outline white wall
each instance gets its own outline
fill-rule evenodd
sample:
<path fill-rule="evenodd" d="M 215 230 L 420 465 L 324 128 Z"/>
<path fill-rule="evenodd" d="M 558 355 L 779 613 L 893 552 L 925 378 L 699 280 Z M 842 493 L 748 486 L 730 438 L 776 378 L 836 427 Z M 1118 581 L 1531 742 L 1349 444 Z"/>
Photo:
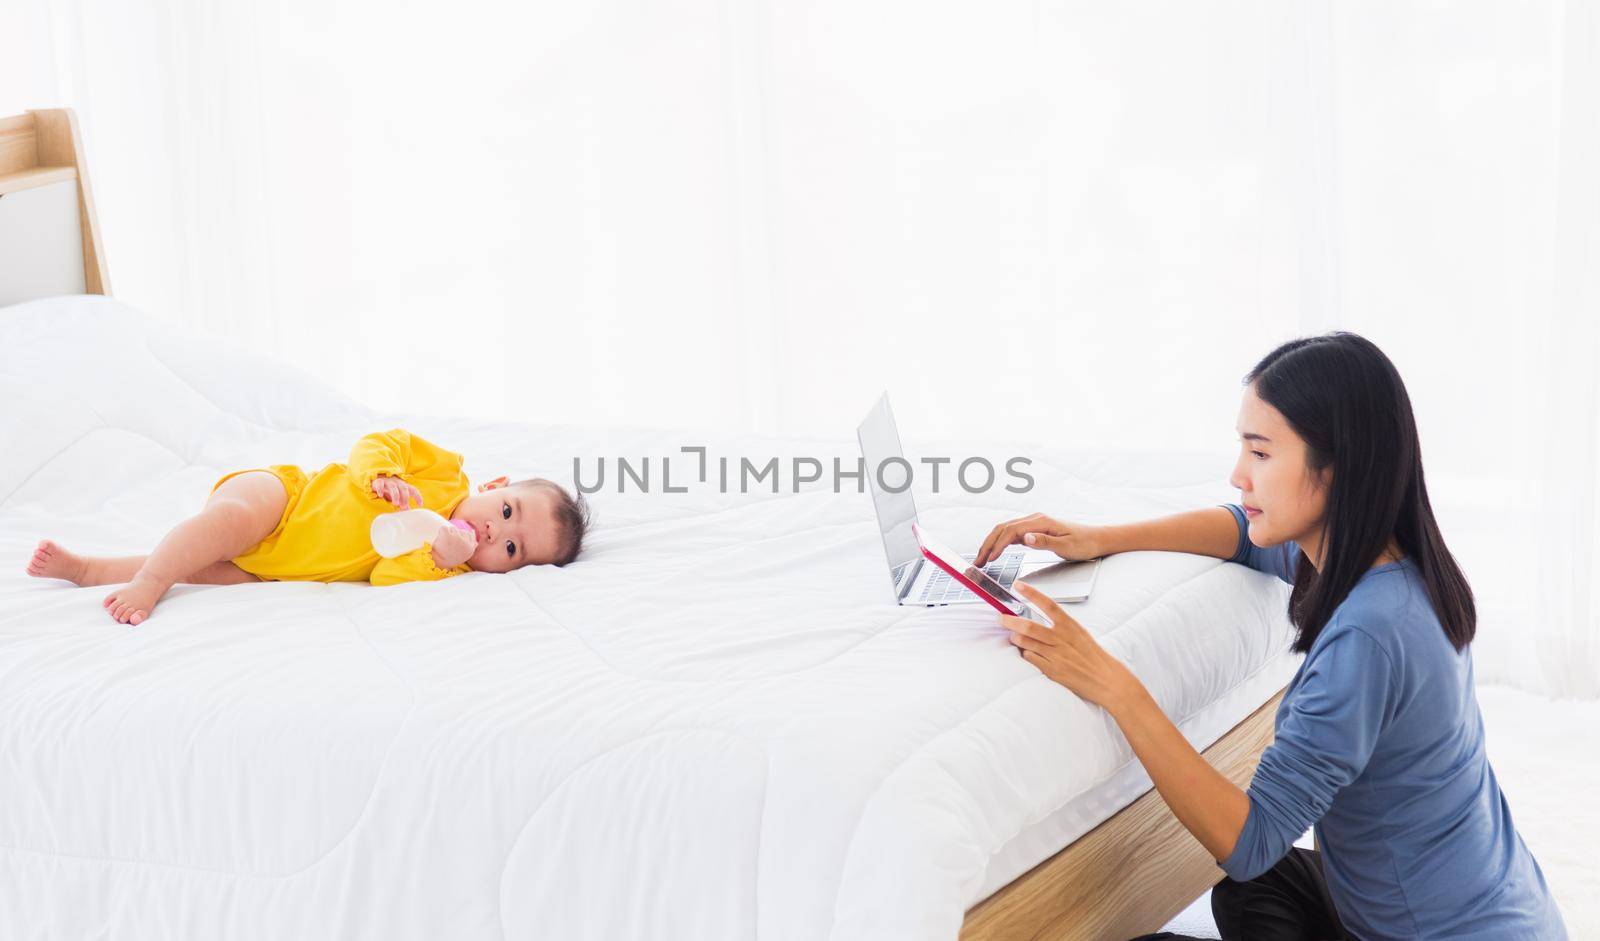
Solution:
<path fill-rule="evenodd" d="M 8 0 L 5 10 L 5 28 L 0 30 L 0 115 L 18 114 L 29 108 L 49 107 L 60 103 L 51 25 L 50 4 L 45 0 Z"/>
<path fill-rule="evenodd" d="M 1390 353 L 1409 383 L 1444 529 L 1470 572 L 1488 573 L 1479 672 L 1502 677 L 1556 676 L 1550 688 L 1600 693 L 1600 644 L 1589 599 L 1597 539 L 1596 287 L 1597 57 L 1595 14 L 1578 0 L 1449 3 L 1211 2 L 909 4 L 899 0 L 678 0 L 666 5 L 480 2 L 451 8 L 401 3 L 170 4 L 147 0 L 24 0 L 22 26 L 0 40 L 31 58 L 0 57 L 10 111 L 54 90 L 83 117 L 114 285 L 122 299 L 197 328 L 225 332 L 311 370 L 376 406 L 529 420 L 847 436 L 880 388 L 890 389 L 907 436 L 1067 441 L 1094 448 L 1214 450 L 1225 476 L 1241 375 L 1275 343 L 1337 326 L 1367 333 Z"/>
<path fill-rule="evenodd" d="M 117 155 L 93 167 L 117 294 L 156 313 L 239 336 L 297 361 L 371 402 L 540 420 L 727 427 L 778 433 L 846 434 L 879 388 L 893 388 L 907 423 L 922 433 L 1053 434 L 1065 410 L 1083 441 L 1137 447 L 1198 446 L 1228 432 L 1239 374 L 1273 341 L 1324 318 L 1326 206 L 1297 195 L 1318 141 L 1298 100 L 1327 82 L 1272 77 L 1304 44 L 1304 23 L 1267 3 L 1131 8 L 1126 17 L 1075 9 L 1039 21 L 1031 3 L 907 10 L 896 4 L 766 5 L 695 0 L 648 8 L 486 5 L 448 22 L 424 6 L 236 5 L 221 11 L 92 0 L 62 7 L 60 32 L 75 38 L 91 96 L 77 102 L 92 145 Z M 452 375 L 437 349 L 472 349 L 466 381 L 418 383 L 418 374 Z M 1239 339 L 1226 355 L 1196 355 L 1195 337 Z M 1117 404 L 1130 399 L 1168 404 L 1136 420 Z M 1017 396 L 1019 378 L 1052 374 Z"/>

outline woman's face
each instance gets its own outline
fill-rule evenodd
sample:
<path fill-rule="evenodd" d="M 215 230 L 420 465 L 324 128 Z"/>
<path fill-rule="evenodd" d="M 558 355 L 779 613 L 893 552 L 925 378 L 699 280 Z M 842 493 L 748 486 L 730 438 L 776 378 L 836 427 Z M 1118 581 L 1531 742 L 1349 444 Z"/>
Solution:
<path fill-rule="evenodd" d="M 1249 540 L 1258 547 L 1269 547 L 1288 541 L 1298 541 L 1304 549 L 1313 550 L 1319 543 L 1326 496 L 1325 472 L 1320 479 L 1307 468 L 1307 447 L 1278 410 L 1258 398 L 1253 383 L 1244 390 L 1237 426 L 1240 437 L 1240 454 L 1229 483 L 1240 490 L 1249 525 Z"/>

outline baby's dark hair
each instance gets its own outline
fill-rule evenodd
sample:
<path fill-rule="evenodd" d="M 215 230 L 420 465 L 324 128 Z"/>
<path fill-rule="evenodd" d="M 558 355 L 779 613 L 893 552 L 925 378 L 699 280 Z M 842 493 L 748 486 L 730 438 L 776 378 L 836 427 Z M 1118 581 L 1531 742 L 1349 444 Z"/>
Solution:
<path fill-rule="evenodd" d="M 564 566 L 575 559 L 581 551 L 584 539 L 592 523 L 590 508 L 580 493 L 575 496 L 555 482 L 544 478 L 530 478 L 512 483 L 510 487 L 521 488 L 547 487 L 555 498 L 553 502 L 554 515 L 559 533 L 559 548 L 553 564 L 559 567 Z"/>

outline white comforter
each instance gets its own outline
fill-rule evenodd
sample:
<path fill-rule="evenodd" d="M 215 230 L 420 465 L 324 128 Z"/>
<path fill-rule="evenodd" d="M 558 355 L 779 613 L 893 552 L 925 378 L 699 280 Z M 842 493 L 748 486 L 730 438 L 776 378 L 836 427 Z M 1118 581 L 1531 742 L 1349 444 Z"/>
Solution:
<path fill-rule="evenodd" d="M 682 444 L 705 444 L 716 455 L 855 454 L 845 428 L 837 441 L 685 440 L 668 432 L 615 434 L 370 412 L 296 371 L 176 331 L 115 301 L 83 296 L 0 308 L 0 938 L 459 939 L 550 938 L 953 939 L 966 909 L 1149 787 L 1112 722 L 1021 661 L 986 608 L 894 608 L 868 497 L 814 486 L 799 493 L 596 494 L 597 526 L 584 558 L 572 565 L 389 587 L 304 583 L 177 587 L 139 628 L 113 623 L 99 605 L 108 589 L 26 577 L 22 569 L 40 537 L 97 555 L 146 553 L 170 526 L 197 510 L 222 472 L 265 464 L 341 462 L 359 434 L 400 425 L 465 454 L 474 484 L 502 473 L 571 479 L 573 455 L 671 455 Z M 1179 554 L 1141 553 L 1109 558 L 1078 617 L 1137 672 L 1197 746 L 1207 745 L 1281 686 L 1292 671 L 1282 585 L 1242 567 Z M 948 541 L 971 546 L 996 519 L 1044 508 L 1089 521 L 1121 519 L 1228 500 L 1223 468 L 1032 450 L 1035 492 L 924 497 L 923 520 Z"/>

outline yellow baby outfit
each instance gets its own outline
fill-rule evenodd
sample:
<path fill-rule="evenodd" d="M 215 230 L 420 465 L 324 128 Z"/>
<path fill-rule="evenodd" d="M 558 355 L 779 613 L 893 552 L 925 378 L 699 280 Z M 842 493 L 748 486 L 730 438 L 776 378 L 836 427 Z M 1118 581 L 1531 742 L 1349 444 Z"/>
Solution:
<path fill-rule="evenodd" d="M 283 482 L 289 498 L 275 530 L 248 552 L 232 560 L 240 568 L 265 580 L 369 581 L 374 585 L 441 579 L 472 571 L 466 563 L 446 570 L 433 562 L 431 541 L 416 550 L 391 559 L 381 558 L 371 545 L 370 526 L 379 514 L 401 510 L 372 491 L 372 481 L 380 475 L 401 477 L 421 492 L 424 506 L 447 518 L 469 494 L 469 481 L 462 469 L 463 457 L 399 428 L 365 436 L 354 445 L 347 464 L 331 463 L 309 477 L 296 465 L 275 465 L 255 469 L 273 473 Z M 218 480 L 212 490 L 227 480 L 247 471 L 235 471 Z"/>

